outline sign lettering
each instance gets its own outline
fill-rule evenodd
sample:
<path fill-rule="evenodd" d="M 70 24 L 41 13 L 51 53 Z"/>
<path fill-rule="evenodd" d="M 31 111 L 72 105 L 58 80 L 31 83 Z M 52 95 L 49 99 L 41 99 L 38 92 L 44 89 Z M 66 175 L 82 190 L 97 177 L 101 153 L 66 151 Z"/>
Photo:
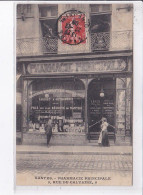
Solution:
<path fill-rule="evenodd" d="M 27 68 L 28 73 L 33 74 L 46 74 L 57 73 L 55 74 L 62 73 L 83 73 L 104 72 L 121 71 L 125 70 L 126 66 L 126 64 L 124 60 L 120 59 L 116 59 L 112 60 L 102 60 L 92 61 L 74 62 L 66 62 L 48 63 L 30 63 Z"/>

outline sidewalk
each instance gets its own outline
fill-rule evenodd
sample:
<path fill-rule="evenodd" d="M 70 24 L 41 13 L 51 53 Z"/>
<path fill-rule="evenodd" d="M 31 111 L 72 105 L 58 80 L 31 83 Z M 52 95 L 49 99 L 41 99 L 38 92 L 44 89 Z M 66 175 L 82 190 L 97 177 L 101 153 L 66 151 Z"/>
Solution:
<path fill-rule="evenodd" d="M 44 145 L 44 146 L 26 145 L 17 145 L 16 148 L 16 153 L 19 154 L 72 154 L 79 155 L 77 154 L 96 155 L 132 155 L 132 146 L 112 146 L 108 147 L 92 146 L 48 146 L 48 147 Z"/>

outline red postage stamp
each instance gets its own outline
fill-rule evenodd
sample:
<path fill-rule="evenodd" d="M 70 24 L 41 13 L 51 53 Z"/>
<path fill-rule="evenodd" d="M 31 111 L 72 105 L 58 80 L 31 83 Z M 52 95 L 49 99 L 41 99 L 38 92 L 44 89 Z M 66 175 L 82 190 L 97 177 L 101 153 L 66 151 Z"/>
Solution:
<path fill-rule="evenodd" d="M 64 43 L 72 45 L 75 45 L 81 43 L 86 43 L 85 26 L 85 15 L 82 13 L 78 14 L 64 15 L 61 17 L 62 29 L 62 34 L 61 39 L 63 42 Z"/>

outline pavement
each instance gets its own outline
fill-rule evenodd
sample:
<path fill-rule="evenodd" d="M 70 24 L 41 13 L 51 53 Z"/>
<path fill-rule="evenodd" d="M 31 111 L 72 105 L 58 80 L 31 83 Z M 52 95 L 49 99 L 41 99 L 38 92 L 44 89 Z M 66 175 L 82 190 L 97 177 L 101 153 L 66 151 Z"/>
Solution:
<path fill-rule="evenodd" d="M 103 147 L 96 145 L 92 145 L 72 146 L 64 145 L 66 146 L 56 145 L 56 146 L 51 144 L 50 146 L 42 145 L 16 145 L 16 181 L 17 185 L 52 185 L 86 185 L 87 180 L 85 178 L 103 178 L 99 180 L 93 179 L 89 181 L 92 182 L 88 185 L 132 185 L 132 146 L 117 146 Z M 83 181 L 73 180 L 62 180 L 68 177 L 74 177 L 83 178 Z M 105 182 L 104 178 L 111 178 Z"/>
<path fill-rule="evenodd" d="M 89 155 L 126 155 L 132 155 L 132 146 L 115 146 L 105 147 L 92 145 L 90 146 L 58 146 L 48 145 L 50 146 L 42 145 L 38 145 L 40 146 L 34 145 L 17 145 L 16 148 L 16 153 L 19 154 L 60 154 L 69 154 L 67 155 L 73 154 L 82 155 L 80 154 Z"/>
<path fill-rule="evenodd" d="M 108 155 L 104 155 L 100 154 L 96 155 L 91 152 L 87 153 L 83 152 L 81 154 L 77 153 L 73 154 L 72 153 L 67 155 L 59 153 L 55 155 L 55 153 L 49 153 L 45 154 L 39 153 L 32 154 L 34 153 L 28 154 L 18 153 L 16 156 L 16 181 L 17 185 L 76 185 L 86 185 L 88 184 L 84 182 L 90 181 L 91 183 L 89 185 L 132 185 L 132 155 L 115 155 L 115 153 Z M 77 179 L 74 180 L 70 179 L 66 179 L 67 177 L 69 178 L 73 177 L 78 178 L 83 178 L 82 182 Z M 47 149 L 55 149 L 58 147 L 52 147 Z M 107 181 L 106 178 L 111 178 Z M 65 148 L 67 152 L 67 147 L 65 147 Z M 90 179 L 84 179 L 88 177 Z M 95 177 L 97 179 L 91 179 Z M 62 148 L 60 147 L 58 151 Z"/>

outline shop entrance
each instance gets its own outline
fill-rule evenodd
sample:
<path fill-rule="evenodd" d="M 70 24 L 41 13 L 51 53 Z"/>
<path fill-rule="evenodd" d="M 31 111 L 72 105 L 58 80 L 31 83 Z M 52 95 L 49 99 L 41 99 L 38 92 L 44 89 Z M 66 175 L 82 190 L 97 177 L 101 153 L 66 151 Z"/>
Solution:
<path fill-rule="evenodd" d="M 100 124 L 101 126 L 101 122 L 98 123 L 98 121 L 100 121 L 102 117 L 106 117 L 107 118 L 107 122 L 112 125 L 115 126 L 115 109 L 116 101 L 115 103 L 116 91 L 116 85 L 115 80 L 111 79 L 100 79 L 100 81 L 98 80 L 94 80 L 89 84 L 88 91 L 88 116 L 89 132 L 99 132 L 101 131 Z M 109 126 L 108 127 L 108 131 L 113 131 L 113 127 Z"/>

